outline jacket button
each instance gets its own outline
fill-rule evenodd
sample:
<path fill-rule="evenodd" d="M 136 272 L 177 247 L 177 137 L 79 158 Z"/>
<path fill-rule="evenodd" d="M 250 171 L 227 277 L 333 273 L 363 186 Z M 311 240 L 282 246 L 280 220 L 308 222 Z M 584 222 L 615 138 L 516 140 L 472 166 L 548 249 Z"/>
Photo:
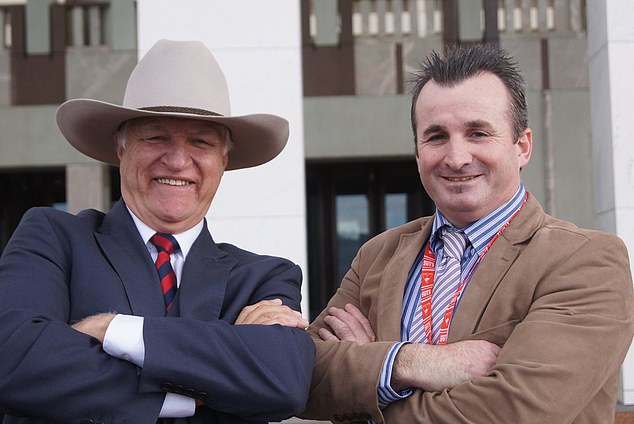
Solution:
<path fill-rule="evenodd" d="M 172 392 L 174 389 L 174 384 L 170 382 L 165 382 L 161 384 L 159 386 L 162 391 L 168 392 Z"/>

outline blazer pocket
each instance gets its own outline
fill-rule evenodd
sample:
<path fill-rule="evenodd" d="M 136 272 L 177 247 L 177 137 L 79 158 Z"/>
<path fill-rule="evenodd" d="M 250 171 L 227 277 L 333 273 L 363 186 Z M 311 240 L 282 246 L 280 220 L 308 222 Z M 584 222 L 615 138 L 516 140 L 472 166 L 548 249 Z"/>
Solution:
<path fill-rule="evenodd" d="M 510 336 L 515 327 L 520 321 L 516 319 L 508 321 L 496 326 L 480 330 L 474 333 L 469 339 L 478 340 L 485 340 L 495 344 L 499 346 L 499 347 L 503 347 L 506 341 Z"/>

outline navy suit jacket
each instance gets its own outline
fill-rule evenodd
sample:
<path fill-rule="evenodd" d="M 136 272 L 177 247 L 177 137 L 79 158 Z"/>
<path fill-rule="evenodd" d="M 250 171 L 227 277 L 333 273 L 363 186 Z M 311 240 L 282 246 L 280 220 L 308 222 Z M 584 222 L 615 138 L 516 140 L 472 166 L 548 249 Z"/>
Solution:
<path fill-rule="evenodd" d="M 106 214 L 90 209 L 74 215 L 48 208 L 34 208 L 26 213 L 0 259 L 0 412 L 7 414 L 3 423 L 155 423 L 166 392 L 180 393 L 205 401 L 188 423 L 231 423 L 276 421 L 292 415 L 303 408 L 310 383 L 314 346 L 305 331 L 276 325 L 232 325 L 242 308 L 264 299 L 281 298 L 285 304 L 296 310 L 300 309 L 301 272 L 298 266 L 280 258 L 257 255 L 228 244 L 215 244 L 205 227 L 191 248 L 184 265 L 180 286 L 168 317 L 164 317 L 164 306 L 157 274 L 149 254 L 123 202 L 119 202 Z M 106 355 L 98 341 L 71 328 L 70 324 L 102 311 L 144 316 L 145 361 L 142 369 L 127 361 Z"/>

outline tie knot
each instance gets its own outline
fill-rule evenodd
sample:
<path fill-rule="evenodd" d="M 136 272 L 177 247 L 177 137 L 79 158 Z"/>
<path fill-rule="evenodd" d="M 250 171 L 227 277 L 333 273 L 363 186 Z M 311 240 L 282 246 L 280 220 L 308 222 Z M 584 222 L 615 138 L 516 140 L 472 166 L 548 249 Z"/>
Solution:
<path fill-rule="evenodd" d="M 150 240 L 152 244 L 156 247 L 159 252 L 163 251 L 170 255 L 175 251 L 179 249 L 178 243 L 174 237 L 170 234 L 162 233 L 157 233 L 152 236 Z"/>
<path fill-rule="evenodd" d="M 466 246 L 467 240 L 466 234 L 462 231 L 451 231 L 447 229 L 443 229 L 442 234 L 444 249 L 445 254 L 455 259 L 461 260 L 464 251 Z"/>

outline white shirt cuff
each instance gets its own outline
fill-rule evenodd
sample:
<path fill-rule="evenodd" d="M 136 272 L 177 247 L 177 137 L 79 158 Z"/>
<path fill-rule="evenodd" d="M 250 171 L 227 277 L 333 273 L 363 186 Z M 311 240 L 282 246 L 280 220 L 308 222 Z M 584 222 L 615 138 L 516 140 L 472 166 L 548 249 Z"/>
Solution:
<path fill-rule="evenodd" d="M 398 392 L 393 389 L 390 384 L 394 362 L 397 354 L 403 345 L 410 343 L 406 341 L 404 342 L 396 343 L 390 350 L 384 362 L 379 384 L 378 389 L 378 396 L 379 404 L 384 407 L 394 402 L 408 397 L 412 395 L 413 391 L 412 389 L 405 389 Z"/>
<path fill-rule="evenodd" d="M 103 350 L 111 356 L 131 362 L 139 367 L 143 368 L 145 352 L 143 333 L 144 318 L 139 316 L 117 314 L 107 328 L 103 343 Z"/>
<path fill-rule="evenodd" d="M 158 418 L 176 418 L 189 417 L 194 415 L 196 407 L 195 399 L 174 393 L 167 393 Z"/>
<path fill-rule="evenodd" d="M 111 356 L 128 361 L 142 368 L 144 363 L 145 349 L 143 335 L 143 330 L 144 318 L 137 316 L 117 314 L 107 328 L 103 343 L 103 350 Z M 161 410 L 159 414 L 159 418 L 177 418 L 193 416 L 196 408 L 195 399 L 174 393 L 166 393 L 165 397 Z"/>

